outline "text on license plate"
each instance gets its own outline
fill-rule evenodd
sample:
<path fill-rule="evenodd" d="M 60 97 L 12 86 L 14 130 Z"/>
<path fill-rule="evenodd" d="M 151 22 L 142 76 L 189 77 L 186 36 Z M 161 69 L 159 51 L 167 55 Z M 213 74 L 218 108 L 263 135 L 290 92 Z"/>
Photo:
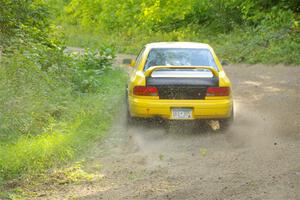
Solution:
<path fill-rule="evenodd" d="M 172 119 L 190 119 L 194 118 L 192 116 L 192 109 L 190 108 L 172 108 Z"/>

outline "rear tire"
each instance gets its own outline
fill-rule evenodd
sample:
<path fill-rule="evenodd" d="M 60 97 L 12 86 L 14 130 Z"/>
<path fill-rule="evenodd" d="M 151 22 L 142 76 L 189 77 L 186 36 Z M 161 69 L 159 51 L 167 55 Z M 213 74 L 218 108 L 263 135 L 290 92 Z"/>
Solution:
<path fill-rule="evenodd" d="M 221 131 L 225 131 L 229 129 L 233 123 L 234 121 L 234 110 L 232 107 L 231 116 L 228 118 L 219 120 L 220 128 Z"/>
<path fill-rule="evenodd" d="M 138 123 L 137 124 L 138 119 L 134 117 L 131 116 L 129 110 L 127 110 L 126 115 L 126 122 L 127 128 L 129 128 L 137 125 Z"/>
<path fill-rule="evenodd" d="M 139 124 L 139 120 L 141 119 L 134 117 L 131 116 L 128 103 L 128 98 L 126 94 L 126 122 L 127 128 L 134 127 L 132 126 L 137 126 Z"/>
<path fill-rule="evenodd" d="M 125 99 L 126 107 L 126 122 L 127 128 L 128 128 L 133 125 L 133 123 L 134 119 L 132 118 L 129 110 L 128 95 L 128 87 L 126 87 Z"/>

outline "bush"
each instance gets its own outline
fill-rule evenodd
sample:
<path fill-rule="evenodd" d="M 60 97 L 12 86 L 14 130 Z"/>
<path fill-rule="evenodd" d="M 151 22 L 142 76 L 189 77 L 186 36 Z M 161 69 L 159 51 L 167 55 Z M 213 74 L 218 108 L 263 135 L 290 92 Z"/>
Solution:
<path fill-rule="evenodd" d="M 79 53 L 69 55 L 73 61 L 73 66 L 72 70 L 73 74 L 72 81 L 73 81 L 75 90 L 82 92 L 95 92 L 100 85 L 99 81 L 97 77 L 101 76 L 106 71 L 110 69 L 112 65 L 112 61 L 115 56 L 114 49 L 106 47 L 102 47 L 99 51 L 95 51 L 93 52 L 87 49 L 85 50 L 83 55 L 77 54 Z"/>

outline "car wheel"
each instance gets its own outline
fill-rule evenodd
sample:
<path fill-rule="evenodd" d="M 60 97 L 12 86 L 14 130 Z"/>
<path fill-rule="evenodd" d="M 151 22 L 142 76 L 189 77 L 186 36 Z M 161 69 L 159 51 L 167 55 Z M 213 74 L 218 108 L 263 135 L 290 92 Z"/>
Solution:
<path fill-rule="evenodd" d="M 133 124 L 133 120 L 131 116 L 129 111 L 128 96 L 128 87 L 126 87 L 125 97 L 126 109 L 126 123 L 127 127 L 131 126 Z"/>
<path fill-rule="evenodd" d="M 135 117 L 132 117 L 129 110 L 128 100 L 128 96 L 126 92 L 125 98 L 126 96 L 125 102 L 126 100 L 126 122 L 127 128 L 134 126 L 136 126 L 138 123 L 139 119 Z"/>
<path fill-rule="evenodd" d="M 228 118 L 219 120 L 220 126 L 220 130 L 223 131 L 228 130 L 233 123 L 234 121 L 234 110 L 232 107 L 231 116 Z"/>

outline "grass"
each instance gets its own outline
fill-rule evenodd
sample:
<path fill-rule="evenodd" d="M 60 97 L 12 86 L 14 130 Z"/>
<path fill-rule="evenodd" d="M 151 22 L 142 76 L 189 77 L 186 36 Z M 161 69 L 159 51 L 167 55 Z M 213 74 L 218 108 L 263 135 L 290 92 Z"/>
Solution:
<path fill-rule="evenodd" d="M 84 94 L 74 100 L 69 111 L 73 117 L 67 118 L 61 121 L 55 121 L 42 133 L 35 136 L 29 135 L 25 135 L 20 137 L 12 143 L 0 144 L 0 181 L 10 180 L 11 179 L 38 173 L 52 167 L 60 166 L 70 161 L 75 159 L 96 140 L 104 136 L 111 124 L 122 100 L 125 88 L 124 84 L 126 79 L 125 73 L 119 69 L 111 69 L 101 76 L 100 83 L 101 86 L 97 93 Z"/>

